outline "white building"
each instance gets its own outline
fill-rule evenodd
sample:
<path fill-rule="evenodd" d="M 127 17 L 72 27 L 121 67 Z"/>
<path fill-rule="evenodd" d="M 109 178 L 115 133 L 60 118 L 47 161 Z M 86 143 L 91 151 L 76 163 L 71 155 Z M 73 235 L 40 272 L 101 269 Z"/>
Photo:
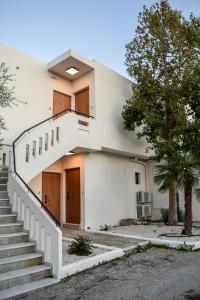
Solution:
<path fill-rule="evenodd" d="M 42 243 L 39 235 L 43 233 L 44 228 L 49 228 L 49 245 L 54 242 L 50 235 L 60 237 L 59 229 L 54 224 L 55 219 L 62 225 L 66 224 L 84 229 L 91 228 L 97 229 L 103 224 L 117 225 L 121 219 L 137 218 L 137 201 L 136 196 L 138 191 L 148 192 L 152 193 L 152 218 L 160 218 L 160 208 L 168 206 L 168 197 L 157 192 L 157 188 L 153 183 L 153 175 L 152 166 L 148 161 L 149 157 L 145 150 L 146 144 L 145 140 L 138 140 L 135 132 L 129 132 L 123 129 L 122 109 L 125 102 L 132 94 L 131 81 L 100 63 L 83 57 L 71 49 L 47 64 L 46 64 L 5 45 L 0 45 L 0 62 L 6 62 L 11 73 L 15 75 L 15 95 L 19 102 L 10 108 L 1 108 L 0 114 L 5 120 L 7 130 L 3 131 L 2 137 L 4 146 L 1 151 L 2 164 L 11 164 L 16 174 L 11 176 L 8 183 L 8 188 L 13 205 L 24 222 L 25 228 L 29 230 L 35 240 L 39 241 L 39 247 L 45 252 L 45 247 Z M 200 220 L 199 212 L 200 205 L 194 200 L 194 219 Z M 55 259 L 55 274 L 59 274 L 59 268 Z M 26 183 L 35 194 L 27 193 Z M 45 207 L 50 211 L 51 219 L 45 211 Z M 13 160 L 12 147 L 13 141 L 15 156 Z M 44 209 L 41 208 L 37 198 L 43 203 Z M 46 260 L 50 260 L 50 254 L 46 254 Z M 180 198 L 181 207 L 184 203 Z M 32 201 L 35 206 L 31 209 Z M 41 225 L 43 221 L 47 223 Z"/>

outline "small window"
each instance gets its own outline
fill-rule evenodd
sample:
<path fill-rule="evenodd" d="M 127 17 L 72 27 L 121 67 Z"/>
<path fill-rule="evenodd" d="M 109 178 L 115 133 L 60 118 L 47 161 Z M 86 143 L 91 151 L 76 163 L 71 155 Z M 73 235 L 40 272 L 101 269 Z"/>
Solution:
<path fill-rule="evenodd" d="M 54 146 L 54 130 L 51 130 L 51 146 Z"/>
<path fill-rule="evenodd" d="M 56 127 L 56 140 L 59 144 L 60 136 L 60 128 L 58 127 Z"/>
<path fill-rule="evenodd" d="M 39 155 L 42 155 L 42 137 L 39 137 Z"/>
<path fill-rule="evenodd" d="M 33 141 L 32 150 L 32 155 L 35 159 L 36 155 L 36 141 Z"/>
<path fill-rule="evenodd" d="M 26 148 L 26 162 L 29 162 L 29 151 L 30 147 L 27 143 Z"/>
<path fill-rule="evenodd" d="M 48 151 L 48 133 L 46 133 L 45 136 L 45 151 Z"/>
<path fill-rule="evenodd" d="M 139 172 L 135 172 L 135 184 L 140 184 L 141 182 L 140 173 Z"/>

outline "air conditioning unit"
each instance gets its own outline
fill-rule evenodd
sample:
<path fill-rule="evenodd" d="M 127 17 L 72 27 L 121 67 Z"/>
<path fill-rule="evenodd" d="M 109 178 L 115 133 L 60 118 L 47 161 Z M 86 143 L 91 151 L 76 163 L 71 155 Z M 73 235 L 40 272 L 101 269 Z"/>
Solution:
<path fill-rule="evenodd" d="M 151 201 L 151 193 L 142 191 L 138 191 L 140 192 L 137 192 L 137 204 L 148 203 L 146 202 L 150 203 Z"/>
<path fill-rule="evenodd" d="M 137 205 L 137 218 L 140 219 L 144 218 L 151 217 L 151 204 L 144 204 L 142 205 Z"/>

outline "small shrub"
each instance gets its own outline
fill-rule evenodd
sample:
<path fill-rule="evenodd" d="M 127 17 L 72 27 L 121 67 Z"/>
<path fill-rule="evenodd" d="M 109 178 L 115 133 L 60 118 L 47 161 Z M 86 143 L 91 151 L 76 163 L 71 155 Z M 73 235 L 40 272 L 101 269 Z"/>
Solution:
<path fill-rule="evenodd" d="M 194 246 L 192 245 L 185 244 L 187 243 L 185 242 L 182 244 L 177 246 L 176 249 L 180 251 L 192 251 Z"/>
<path fill-rule="evenodd" d="M 110 225 L 104 224 L 106 225 L 101 225 L 100 227 L 100 231 L 107 231 L 111 230 L 112 226 Z"/>
<path fill-rule="evenodd" d="M 74 241 L 72 241 L 69 247 L 68 252 L 70 254 L 75 254 L 81 256 L 87 256 L 91 254 L 92 253 L 92 249 L 91 240 L 86 236 L 78 235 L 80 236 L 76 237 Z"/>
<path fill-rule="evenodd" d="M 160 212 L 161 210 L 162 219 L 165 225 L 168 223 L 169 210 L 165 208 L 161 208 Z"/>

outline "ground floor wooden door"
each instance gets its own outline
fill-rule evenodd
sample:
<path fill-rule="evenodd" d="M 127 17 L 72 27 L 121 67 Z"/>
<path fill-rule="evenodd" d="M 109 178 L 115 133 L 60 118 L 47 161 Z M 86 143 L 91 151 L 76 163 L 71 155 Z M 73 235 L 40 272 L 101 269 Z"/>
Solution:
<path fill-rule="evenodd" d="M 48 209 L 59 222 L 60 220 L 60 175 L 59 173 L 43 172 L 42 175 L 42 200 Z"/>
<path fill-rule="evenodd" d="M 85 88 L 85 89 L 79 92 L 75 93 L 75 108 L 76 112 L 78 112 L 84 114 L 89 115 L 89 88 Z"/>
<path fill-rule="evenodd" d="M 64 111 L 68 109 L 71 109 L 71 96 L 68 95 L 54 90 L 53 93 L 53 115 L 59 114 L 59 113 Z"/>
<path fill-rule="evenodd" d="M 66 170 L 66 223 L 76 224 L 80 224 L 80 168 L 76 168 L 74 169 L 70 169 Z"/>

